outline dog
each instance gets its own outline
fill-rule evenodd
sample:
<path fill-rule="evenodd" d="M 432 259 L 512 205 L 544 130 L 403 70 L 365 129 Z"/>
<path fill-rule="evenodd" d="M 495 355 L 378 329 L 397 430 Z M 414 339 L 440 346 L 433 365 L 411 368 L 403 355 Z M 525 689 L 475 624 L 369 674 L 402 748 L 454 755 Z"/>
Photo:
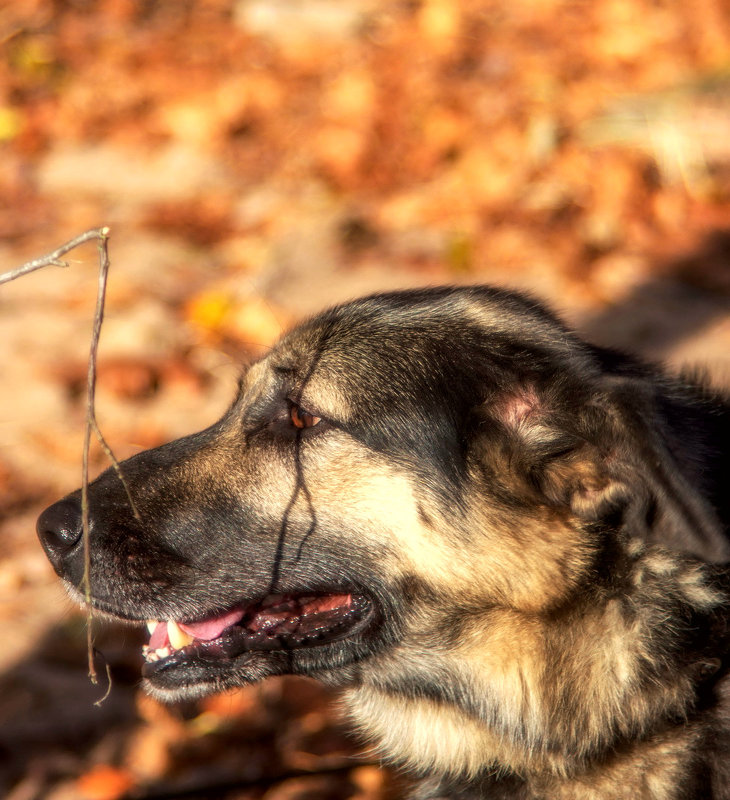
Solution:
<path fill-rule="evenodd" d="M 277 675 L 306 675 L 340 688 L 354 725 L 388 759 L 419 776 L 412 798 L 559 800 L 730 798 L 730 582 L 728 524 L 730 517 L 730 404 L 700 382 L 671 378 L 631 357 L 584 343 L 538 303 L 522 295 L 488 287 L 444 287 L 374 295 L 332 308 L 299 325 L 242 374 L 235 399 L 222 419 L 206 430 L 134 456 L 102 474 L 89 487 L 89 580 L 93 609 L 128 621 L 153 620 L 143 666 L 144 687 L 162 701 L 193 698 Z M 85 562 L 79 490 L 46 509 L 37 522 L 40 539 L 56 571 L 81 601 Z"/>

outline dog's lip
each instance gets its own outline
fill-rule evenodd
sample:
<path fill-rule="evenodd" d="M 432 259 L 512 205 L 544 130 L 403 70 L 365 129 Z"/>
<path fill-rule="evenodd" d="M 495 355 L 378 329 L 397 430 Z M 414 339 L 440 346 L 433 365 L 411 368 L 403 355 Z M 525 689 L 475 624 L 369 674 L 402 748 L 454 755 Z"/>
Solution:
<path fill-rule="evenodd" d="M 151 631 L 150 643 L 144 647 L 145 661 L 142 675 L 149 676 L 160 669 L 173 666 L 192 659 L 208 661 L 231 660 L 250 652 L 304 649 L 328 644 L 354 635 L 365 627 L 373 616 L 374 604 L 363 594 L 351 592 L 307 592 L 269 595 L 254 603 L 240 603 L 221 613 L 199 618 L 195 621 L 148 621 L 148 627 Z"/>

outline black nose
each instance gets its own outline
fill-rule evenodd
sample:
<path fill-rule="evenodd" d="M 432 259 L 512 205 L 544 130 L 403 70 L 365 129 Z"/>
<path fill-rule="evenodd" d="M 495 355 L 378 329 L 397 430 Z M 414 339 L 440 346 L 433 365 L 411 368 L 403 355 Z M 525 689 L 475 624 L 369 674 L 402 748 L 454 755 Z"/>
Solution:
<path fill-rule="evenodd" d="M 80 502 L 73 498 L 66 498 L 50 506 L 42 512 L 38 519 L 36 528 L 40 541 L 57 573 L 63 577 L 70 577 L 68 565 L 73 561 L 80 559 L 82 532 L 82 519 Z"/>

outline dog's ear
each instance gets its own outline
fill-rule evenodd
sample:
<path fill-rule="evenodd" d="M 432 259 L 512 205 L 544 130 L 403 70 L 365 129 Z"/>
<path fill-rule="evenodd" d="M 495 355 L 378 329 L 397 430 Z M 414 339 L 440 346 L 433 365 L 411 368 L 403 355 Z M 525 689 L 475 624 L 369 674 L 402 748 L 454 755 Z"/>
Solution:
<path fill-rule="evenodd" d="M 636 475 L 636 460 L 627 443 L 627 427 L 619 406 L 615 404 L 611 394 L 556 382 L 545 386 L 531 381 L 494 394 L 480 409 L 483 430 L 491 441 L 486 454 L 495 474 L 509 475 L 508 484 L 530 501 L 564 508 L 585 521 L 597 521 L 622 512 L 630 500 L 640 499 L 644 493 L 641 478 Z"/>
<path fill-rule="evenodd" d="M 713 561 L 730 560 L 730 546 L 712 503 L 700 492 L 703 445 L 694 429 L 702 425 L 697 403 L 668 384 L 664 385 L 643 375 L 604 375 L 580 382 L 566 378 L 515 384 L 496 392 L 479 408 L 480 426 L 484 431 L 480 460 L 500 491 L 520 495 L 524 501 L 561 508 L 585 522 L 600 522 L 622 527 L 633 535 Z M 694 416 L 688 425 L 686 418 L 691 412 Z"/>

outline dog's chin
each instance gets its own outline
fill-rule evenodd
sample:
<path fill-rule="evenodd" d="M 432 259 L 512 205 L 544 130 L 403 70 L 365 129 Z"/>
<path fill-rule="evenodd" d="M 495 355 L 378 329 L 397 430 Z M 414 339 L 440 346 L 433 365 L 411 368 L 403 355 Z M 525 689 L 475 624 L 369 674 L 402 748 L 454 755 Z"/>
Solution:
<path fill-rule="evenodd" d="M 154 671 L 148 672 L 146 664 L 143 670 L 142 688 L 156 699 L 166 703 L 196 700 L 214 693 L 246 685 L 266 678 L 291 672 L 286 666 L 283 659 L 279 658 L 274 654 L 260 654 L 250 653 L 237 659 L 233 659 L 216 664 L 204 663 L 191 657 L 160 665 Z"/>

